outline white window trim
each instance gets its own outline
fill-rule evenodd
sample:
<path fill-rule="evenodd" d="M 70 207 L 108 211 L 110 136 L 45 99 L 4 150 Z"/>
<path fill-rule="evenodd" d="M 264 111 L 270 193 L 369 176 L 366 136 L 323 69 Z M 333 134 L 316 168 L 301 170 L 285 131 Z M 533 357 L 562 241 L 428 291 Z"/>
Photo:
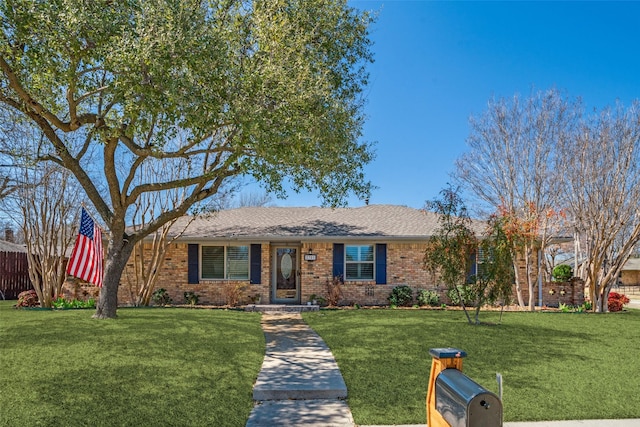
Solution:
<path fill-rule="evenodd" d="M 250 280 L 251 274 L 251 244 L 242 245 L 244 244 L 199 244 L 199 276 L 201 281 L 245 281 Z M 203 247 L 224 247 L 224 271 L 223 278 L 205 278 L 202 273 L 204 264 L 203 257 Z M 236 278 L 228 278 L 227 249 L 230 247 L 246 247 L 248 255 L 247 260 L 247 277 L 242 279 Z"/>
<path fill-rule="evenodd" d="M 344 243 L 344 280 L 347 281 L 359 282 L 368 281 L 376 281 L 376 243 L 349 243 L 351 244 Z M 368 246 L 372 247 L 372 253 L 373 257 L 372 261 L 347 261 L 347 248 L 355 246 L 360 247 L 364 246 Z M 372 277 L 364 279 L 365 278 L 347 278 L 347 264 L 372 264 Z"/>

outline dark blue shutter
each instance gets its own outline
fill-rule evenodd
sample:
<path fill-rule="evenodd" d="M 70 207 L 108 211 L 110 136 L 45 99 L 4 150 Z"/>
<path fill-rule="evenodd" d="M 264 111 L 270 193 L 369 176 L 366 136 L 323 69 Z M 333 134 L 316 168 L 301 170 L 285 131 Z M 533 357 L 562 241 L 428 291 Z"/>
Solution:
<path fill-rule="evenodd" d="M 188 284 L 199 284 L 199 244 L 188 244 Z"/>
<path fill-rule="evenodd" d="M 250 284 L 261 284 L 261 244 L 250 244 Z"/>
<path fill-rule="evenodd" d="M 387 264 L 386 260 L 387 256 L 387 244 L 376 244 L 376 284 L 387 284 Z"/>
<path fill-rule="evenodd" d="M 472 282 L 474 278 L 477 274 L 477 251 L 473 251 L 470 256 L 469 263 L 469 271 L 467 275 L 467 283 L 472 283 Z"/>
<path fill-rule="evenodd" d="M 333 277 L 340 277 L 344 280 L 344 244 L 339 244 L 337 243 L 333 245 Z"/>

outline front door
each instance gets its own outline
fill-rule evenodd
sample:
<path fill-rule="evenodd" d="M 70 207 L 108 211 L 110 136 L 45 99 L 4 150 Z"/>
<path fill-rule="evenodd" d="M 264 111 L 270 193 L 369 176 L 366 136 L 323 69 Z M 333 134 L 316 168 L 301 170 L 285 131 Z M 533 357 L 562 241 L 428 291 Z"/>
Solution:
<path fill-rule="evenodd" d="M 299 270 L 299 251 L 298 247 L 288 246 L 277 246 L 273 248 L 272 273 L 272 302 L 280 303 L 300 304 Z"/>

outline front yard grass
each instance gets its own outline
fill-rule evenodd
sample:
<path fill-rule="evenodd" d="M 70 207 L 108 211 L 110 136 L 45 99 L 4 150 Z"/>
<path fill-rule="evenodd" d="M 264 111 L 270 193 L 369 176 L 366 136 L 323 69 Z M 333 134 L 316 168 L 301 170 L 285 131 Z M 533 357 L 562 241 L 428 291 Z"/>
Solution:
<path fill-rule="evenodd" d="M 259 314 L 233 311 L 173 308 L 161 309 L 120 309 L 117 321 L 92 319 L 93 310 L 37 311 L 11 309 L 11 302 L 0 301 L 0 426 L 70 425 L 117 426 L 245 426 L 252 407 L 252 387 L 263 360 L 265 345 Z M 569 419 L 640 418 L 636 396 L 640 395 L 640 310 L 603 315 L 562 313 L 506 313 L 502 325 L 469 326 L 460 311 L 397 310 L 325 310 L 304 315 L 305 320 L 320 334 L 333 351 L 345 379 L 349 394 L 348 402 L 357 424 L 423 424 L 425 420 L 425 397 L 431 360 L 428 349 L 438 347 L 457 347 L 469 353 L 464 364 L 464 373 L 496 393 L 495 372 L 504 376 L 504 412 L 506 421 Z M 482 313 L 482 321 L 498 323 L 498 313 Z"/>
<path fill-rule="evenodd" d="M 324 310 L 318 313 L 304 313 L 304 320 L 320 334 L 332 351 L 344 377 L 349 394 L 348 402 L 357 424 L 425 424 L 425 399 L 431 360 L 429 348 L 456 347 L 468 352 L 463 366 L 466 374 L 490 390 L 497 393 L 496 372 L 502 373 L 504 379 L 503 404 L 505 421 L 640 418 L 640 406 L 636 404 L 640 391 L 640 310 L 606 314 L 544 313 L 505 313 L 502 325 L 467 325 L 462 313 L 457 311 L 391 310 Z M 499 314 L 482 312 L 481 321 L 497 323 Z"/>
<path fill-rule="evenodd" d="M 117 320 L 96 320 L 91 318 L 94 310 L 36 311 L 11 309 L 15 301 L 0 301 L 0 426 L 223 426 L 244 426 L 253 407 L 252 387 L 260 369 L 264 355 L 265 344 L 258 314 L 233 311 L 170 308 L 166 309 L 119 309 Z"/>

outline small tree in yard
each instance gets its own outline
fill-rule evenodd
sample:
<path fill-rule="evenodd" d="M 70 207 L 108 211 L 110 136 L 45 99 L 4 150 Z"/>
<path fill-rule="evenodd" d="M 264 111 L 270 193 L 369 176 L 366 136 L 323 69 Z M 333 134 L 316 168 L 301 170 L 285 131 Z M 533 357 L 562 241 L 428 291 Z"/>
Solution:
<path fill-rule="evenodd" d="M 439 228 L 428 244 L 425 256 L 425 264 L 428 269 L 438 273 L 454 297 L 461 305 L 469 323 L 480 324 L 479 315 L 482 305 L 500 300 L 505 304 L 510 302 L 514 277 L 510 243 L 505 233 L 503 217 L 495 215 L 490 218 L 482 238 L 478 239 L 471 228 L 472 222 L 468 217 L 466 208 L 456 189 L 450 187 L 441 191 L 442 199 L 430 202 L 428 206 L 439 215 Z M 465 301 L 469 302 L 469 295 L 475 309 L 474 322 L 466 309 Z M 469 274 L 475 257 L 477 268 L 474 275 Z M 466 289 L 465 295 L 462 295 L 461 289 Z"/>
<path fill-rule="evenodd" d="M 475 317 L 475 323 L 479 324 L 479 312 L 482 305 L 494 303 L 500 301 L 503 308 L 511 302 L 515 276 L 514 271 L 511 245 L 504 229 L 504 218 L 493 214 L 488 222 L 486 231 L 478 246 L 476 274 L 471 277 L 471 283 L 472 293 L 476 298 L 475 304 L 476 308 Z"/>
<path fill-rule="evenodd" d="M 427 209 L 438 214 L 439 227 L 427 244 L 424 259 L 425 266 L 428 270 L 437 273 L 447 287 L 457 293 L 460 303 L 469 323 L 473 323 L 467 310 L 463 299 L 458 286 L 465 286 L 470 270 L 472 257 L 477 246 L 478 241 L 474 233 L 471 229 L 471 222 L 464 204 L 457 190 L 450 186 L 440 191 L 441 199 L 435 199 L 427 203 Z"/>

